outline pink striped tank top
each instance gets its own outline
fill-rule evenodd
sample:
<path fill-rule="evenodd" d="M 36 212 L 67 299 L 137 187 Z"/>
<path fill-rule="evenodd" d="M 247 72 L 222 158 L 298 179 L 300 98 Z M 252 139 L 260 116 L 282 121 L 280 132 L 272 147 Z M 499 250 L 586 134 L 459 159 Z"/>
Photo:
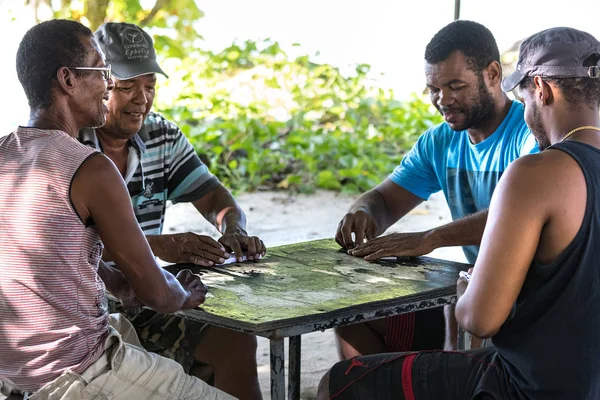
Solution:
<path fill-rule="evenodd" d="M 19 127 L 16 131 L 0 139 L 0 380 L 7 377 L 22 391 L 34 391 L 58 377 L 67 369 L 80 374 L 102 354 L 109 328 L 108 315 L 104 299 L 105 287 L 97 272 L 103 246 L 95 227 L 86 227 L 74 210 L 70 198 L 70 186 L 75 173 L 84 161 L 95 152 L 64 132 Z"/>

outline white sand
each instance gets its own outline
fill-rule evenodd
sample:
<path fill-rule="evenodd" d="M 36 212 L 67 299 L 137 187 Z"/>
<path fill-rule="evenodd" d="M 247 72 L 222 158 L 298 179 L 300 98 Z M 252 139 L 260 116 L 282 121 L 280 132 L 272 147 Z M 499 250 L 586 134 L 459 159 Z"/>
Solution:
<path fill-rule="evenodd" d="M 243 194 L 236 198 L 247 214 L 249 234 L 259 236 L 268 247 L 316 239 L 333 237 L 338 224 L 352 202 L 356 197 L 323 191 L 310 195 L 293 195 L 277 192 L 263 192 Z M 321 377 L 338 358 L 333 331 L 329 330 L 323 333 L 319 332 L 302 335 L 302 374 L 301 387 L 302 399 L 314 399 L 318 383 Z M 450 214 L 442 194 L 437 194 L 390 228 L 387 232 L 414 231 L 425 230 L 451 221 Z M 164 233 L 192 231 L 198 233 L 219 237 L 218 233 L 190 204 L 180 204 L 168 207 Z M 265 400 L 270 398 L 269 341 L 259 337 L 257 354 L 259 379 Z M 429 255 L 435 257 L 464 262 L 465 258 L 459 247 L 438 249 Z"/>

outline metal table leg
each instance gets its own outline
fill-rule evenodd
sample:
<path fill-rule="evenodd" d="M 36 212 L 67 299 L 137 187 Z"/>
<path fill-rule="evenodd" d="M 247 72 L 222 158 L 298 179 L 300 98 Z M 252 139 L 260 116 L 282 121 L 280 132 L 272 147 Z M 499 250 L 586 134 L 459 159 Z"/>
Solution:
<path fill-rule="evenodd" d="M 465 346 L 466 334 L 465 330 L 461 327 L 459 325 L 458 329 L 457 340 L 458 338 L 457 349 L 460 351 L 465 350 Z"/>
<path fill-rule="evenodd" d="M 284 349 L 284 341 L 283 337 L 278 339 L 270 339 L 270 353 L 271 375 L 271 400 L 285 400 L 285 373 L 284 362 L 285 358 Z"/>
<path fill-rule="evenodd" d="M 461 327 L 459 325 L 458 330 L 458 341 L 457 346 L 458 350 L 470 350 L 471 348 L 471 335 L 467 332 Z"/>
<path fill-rule="evenodd" d="M 300 386 L 301 364 L 301 335 L 289 337 L 289 364 L 288 387 L 288 400 L 300 400 Z"/>

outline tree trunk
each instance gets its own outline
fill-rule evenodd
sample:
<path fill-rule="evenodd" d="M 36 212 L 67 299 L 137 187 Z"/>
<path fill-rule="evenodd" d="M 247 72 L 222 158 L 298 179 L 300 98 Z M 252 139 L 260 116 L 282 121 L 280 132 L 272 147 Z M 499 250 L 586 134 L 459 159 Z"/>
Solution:
<path fill-rule="evenodd" d="M 105 22 L 109 0 L 86 0 L 84 8 L 84 14 L 87 18 L 90 24 L 90 30 L 94 31 L 102 24 Z"/>

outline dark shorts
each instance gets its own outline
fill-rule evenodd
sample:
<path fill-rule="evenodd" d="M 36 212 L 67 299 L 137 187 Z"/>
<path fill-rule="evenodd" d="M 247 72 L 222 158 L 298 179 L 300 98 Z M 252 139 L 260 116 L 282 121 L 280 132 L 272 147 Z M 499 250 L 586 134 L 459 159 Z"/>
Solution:
<path fill-rule="evenodd" d="M 429 309 L 390 317 L 386 319 L 386 332 L 384 336 L 384 340 L 387 352 L 404 352 L 418 350 L 428 350 L 443 349 L 445 337 L 445 323 L 443 307 Z"/>
<path fill-rule="evenodd" d="M 146 350 L 174 360 L 183 366 L 185 372 L 189 373 L 192 366 L 196 364 L 193 357 L 196 346 L 200 343 L 203 331 L 207 325 L 206 323 L 185 319 L 179 316 L 171 314 L 160 314 L 145 308 L 124 309 L 120 304 L 108 298 L 109 309 L 111 313 L 119 313 L 125 316 L 133 325 L 142 345 Z"/>
<path fill-rule="evenodd" d="M 330 399 L 339 400 L 354 399 L 367 400 L 371 399 L 384 400 L 412 400 L 471 399 L 502 400 L 516 398 L 498 365 L 497 353 L 494 346 L 465 352 L 430 351 L 407 353 L 392 353 L 358 357 L 335 364 L 330 373 L 329 386 Z"/>

